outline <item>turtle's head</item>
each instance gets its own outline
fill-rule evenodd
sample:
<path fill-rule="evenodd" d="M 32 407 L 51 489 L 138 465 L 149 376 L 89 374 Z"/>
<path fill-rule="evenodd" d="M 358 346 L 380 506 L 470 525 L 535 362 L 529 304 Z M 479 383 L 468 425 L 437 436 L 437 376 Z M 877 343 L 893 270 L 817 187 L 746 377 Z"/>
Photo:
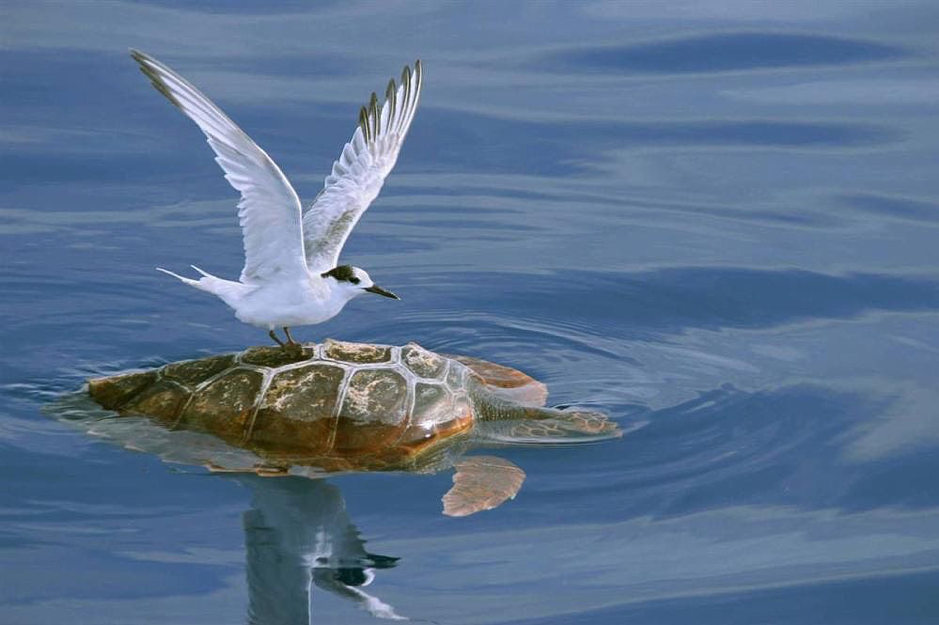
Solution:
<path fill-rule="evenodd" d="M 323 278 L 331 281 L 333 287 L 351 299 L 366 292 L 373 293 L 395 299 L 400 299 L 397 295 L 376 285 L 365 270 L 349 265 L 341 265 L 321 274 Z"/>

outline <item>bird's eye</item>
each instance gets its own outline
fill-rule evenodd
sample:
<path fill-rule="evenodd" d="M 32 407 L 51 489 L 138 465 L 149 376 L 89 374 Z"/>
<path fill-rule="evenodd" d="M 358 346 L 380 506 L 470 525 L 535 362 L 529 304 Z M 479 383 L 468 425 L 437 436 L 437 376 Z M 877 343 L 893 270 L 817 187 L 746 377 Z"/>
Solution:
<path fill-rule="evenodd" d="M 351 283 L 356 285 L 360 283 L 360 279 L 355 277 L 351 277 L 349 280 Z"/>

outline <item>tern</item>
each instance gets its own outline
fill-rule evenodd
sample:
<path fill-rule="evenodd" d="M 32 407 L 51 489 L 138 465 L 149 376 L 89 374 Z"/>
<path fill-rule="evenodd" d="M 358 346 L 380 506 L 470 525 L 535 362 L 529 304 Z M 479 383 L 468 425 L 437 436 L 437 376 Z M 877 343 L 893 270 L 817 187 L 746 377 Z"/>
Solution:
<path fill-rule="evenodd" d="M 398 296 L 376 285 L 364 269 L 339 263 L 340 252 L 351 231 L 377 195 L 393 167 L 417 109 L 422 83 L 422 67 L 420 61 L 403 69 L 399 85 L 390 80 L 382 105 L 373 91 L 369 104 L 362 107 L 352 139 L 346 144 L 311 207 L 304 213 L 297 193 L 275 162 L 205 95 L 165 64 L 135 49 L 130 53 L 155 88 L 202 129 L 228 182 L 241 194 L 238 214 L 243 236 L 245 263 L 238 282 L 219 278 L 191 265 L 202 277 L 190 279 L 162 268 L 156 268 L 193 287 L 215 295 L 234 310 L 237 320 L 268 330 L 270 337 L 283 348 L 299 348 L 289 332 L 289 327 L 318 324 L 336 316 L 351 299 L 368 292 L 399 300 Z M 279 327 L 284 329 L 286 344 L 274 332 Z"/>

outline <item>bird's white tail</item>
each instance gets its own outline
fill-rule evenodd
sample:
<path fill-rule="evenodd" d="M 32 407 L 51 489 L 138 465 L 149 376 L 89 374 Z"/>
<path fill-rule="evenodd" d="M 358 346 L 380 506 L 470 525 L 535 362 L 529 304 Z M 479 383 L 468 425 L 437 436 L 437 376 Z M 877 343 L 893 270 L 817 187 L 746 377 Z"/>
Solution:
<path fill-rule="evenodd" d="M 174 277 L 186 284 L 195 288 L 214 294 L 230 306 L 234 306 L 234 302 L 247 290 L 252 288 L 239 282 L 235 282 L 219 278 L 208 273 L 194 265 L 190 266 L 204 277 L 197 279 L 192 279 L 184 277 L 173 272 L 156 266 L 157 270 Z"/>

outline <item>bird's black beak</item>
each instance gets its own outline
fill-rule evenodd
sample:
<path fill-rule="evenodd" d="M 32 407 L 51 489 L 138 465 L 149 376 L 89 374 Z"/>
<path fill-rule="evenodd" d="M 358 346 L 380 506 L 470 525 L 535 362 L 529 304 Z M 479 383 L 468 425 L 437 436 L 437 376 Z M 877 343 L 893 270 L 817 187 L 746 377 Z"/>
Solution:
<path fill-rule="evenodd" d="M 369 286 L 363 290 L 397 300 L 402 299 L 395 294 L 380 287 L 376 285 Z"/>

